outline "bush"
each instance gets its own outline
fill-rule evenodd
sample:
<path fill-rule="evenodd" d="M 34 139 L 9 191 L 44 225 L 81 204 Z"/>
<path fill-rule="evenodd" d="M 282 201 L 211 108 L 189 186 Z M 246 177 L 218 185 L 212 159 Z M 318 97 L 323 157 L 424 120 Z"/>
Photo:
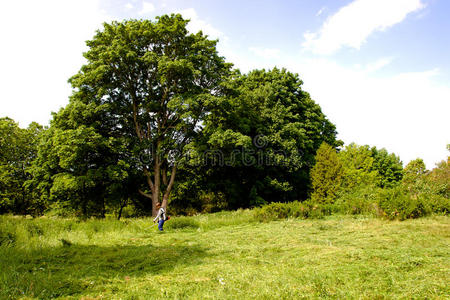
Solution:
<path fill-rule="evenodd" d="M 422 194 L 418 196 L 425 202 L 428 203 L 433 213 L 448 215 L 450 211 L 450 199 L 447 198 L 443 196 L 434 194 Z"/>
<path fill-rule="evenodd" d="M 383 215 L 389 219 L 398 219 L 403 220 L 413 218 L 417 218 L 422 217 L 428 215 L 432 212 L 432 208 L 426 196 L 422 195 L 412 195 L 398 187 L 396 188 L 388 189 L 383 191 L 379 193 L 379 198 L 378 203 L 379 207 L 382 211 Z"/>
<path fill-rule="evenodd" d="M 169 229 L 196 229 L 200 227 L 200 224 L 196 221 L 191 218 L 183 217 L 175 217 L 177 218 L 172 218 L 168 221 L 165 223 L 165 227 Z"/>
<path fill-rule="evenodd" d="M 335 203 L 335 210 L 341 213 L 346 214 L 350 214 L 354 215 L 359 214 L 374 214 L 378 197 L 381 189 L 374 186 L 361 186 L 353 190 L 342 194 L 341 194 Z"/>

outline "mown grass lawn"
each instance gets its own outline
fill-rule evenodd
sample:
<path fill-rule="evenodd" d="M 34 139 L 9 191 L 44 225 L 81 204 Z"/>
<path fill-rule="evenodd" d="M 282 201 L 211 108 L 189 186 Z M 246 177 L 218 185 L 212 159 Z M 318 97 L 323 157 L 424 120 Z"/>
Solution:
<path fill-rule="evenodd" d="M 256 299 L 343 298 L 373 299 L 410 298 L 446 298 L 450 296 L 450 217 L 438 216 L 400 222 L 367 217 L 333 216 L 320 220 L 287 220 L 264 223 L 255 222 L 249 210 L 181 219 L 181 223 L 175 220 L 169 220 L 165 233 L 159 234 L 149 218 L 122 221 L 108 220 L 91 220 L 84 222 L 67 219 L 27 219 L 4 216 L 0 218 L 3 241 L 0 250 L 0 298 L 125 299 Z M 170 228 L 170 222 L 175 225 L 184 224 L 184 229 Z"/>

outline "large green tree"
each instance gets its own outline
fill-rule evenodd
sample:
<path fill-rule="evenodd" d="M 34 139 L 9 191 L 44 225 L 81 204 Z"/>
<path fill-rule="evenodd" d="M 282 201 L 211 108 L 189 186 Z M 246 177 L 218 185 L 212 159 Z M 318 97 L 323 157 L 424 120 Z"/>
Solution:
<path fill-rule="evenodd" d="M 215 102 L 205 120 L 201 138 L 196 140 L 196 149 L 201 155 L 202 161 L 196 172 L 203 175 L 190 184 L 181 186 L 191 195 L 195 194 L 190 187 L 194 184 L 216 194 L 218 198 L 216 202 L 222 203 L 220 194 L 225 194 L 229 208 L 256 206 L 265 202 L 298 200 L 306 198 L 309 185 L 309 171 L 314 162 L 314 154 L 324 140 L 335 147 L 341 143 L 337 140 L 335 127 L 322 112 L 320 106 L 311 99 L 309 94 L 302 89 L 302 82 L 297 74 L 275 68 L 271 70 L 256 70 L 244 75 L 236 73 L 223 85 L 223 96 Z M 189 181 L 193 177 L 187 172 L 185 178 Z"/>
<path fill-rule="evenodd" d="M 74 92 L 71 101 L 99 105 L 108 104 L 108 116 L 112 131 L 126 139 L 126 143 L 129 154 L 128 164 L 145 178 L 146 185 L 139 188 L 140 194 L 152 200 L 153 214 L 156 213 L 156 202 L 162 202 L 162 206 L 166 208 L 175 180 L 176 171 L 186 145 L 190 143 L 200 129 L 201 122 L 207 112 L 207 107 L 220 93 L 219 84 L 228 73 L 231 65 L 226 63 L 218 54 L 216 48 L 216 41 L 210 40 L 201 32 L 194 34 L 189 34 L 186 28 L 187 21 L 179 15 L 165 15 L 157 18 L 154 22 L 147 20 L 131 20 L 106 24 L 87 44 L 89 49 L 84 55 L 88 63 L 82 67 L 79 73 L 70 79 Z"/>

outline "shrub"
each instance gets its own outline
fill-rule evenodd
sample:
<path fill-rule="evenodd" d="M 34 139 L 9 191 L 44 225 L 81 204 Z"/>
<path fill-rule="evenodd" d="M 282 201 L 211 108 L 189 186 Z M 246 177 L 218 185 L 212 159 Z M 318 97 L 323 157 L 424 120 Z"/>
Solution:
<path fill-rule="evenodd" d="M 450 199 L 447 198 L 443 196 L 434 194 L 422 194 L 420 196 L 424 202 L 428 203 L 430 206 L 432 212 L 434 213 L 447 215 L 450 211 Z"/>
<path fill-rule="evenodd" d="M 430 204 L 427 200 L 427 196 L 421 195 L 411 195 L 401 188 L 397 187 L 397 188 L 388 189 L 383 191 L 379 193 L 379 197 L 378 204 L 383 213 L 384 216 L 390 219 L 398 219 L 403 220 L 412 218 L 416 218 L 428 215 L 433 211 Z"/>
<path fill-rule="evenodd" d="M 379 193 L 380 193 L 381 189 L 372 185 L 370 186 L 361 186 L 351 191 L 341 194 L 335 203 L 335 210 L 341 213 L 346 214 L 370 214 L 375 213 L 375 209 Z"/>
<path fill-rule="evenodd" d="M 210 192 L 201 192 L 199 196 L 199 200 L 201 201 L 202 205 L 202 212 L 205 213 L 219 212 L 227 207 L 227 204 L 225 195 L 221 192 L 216 193 Z"/>
<path fill-rule="evenodd" d="M 289 215 L 289 208 L 287 204 L 281 203 L 272 203 L 259 208 L 255 209 L 255 215 L 254 215 L 257 220 L 263 222 L 271 221 L 276 219 L 280 219 L 287 218 Z"/>

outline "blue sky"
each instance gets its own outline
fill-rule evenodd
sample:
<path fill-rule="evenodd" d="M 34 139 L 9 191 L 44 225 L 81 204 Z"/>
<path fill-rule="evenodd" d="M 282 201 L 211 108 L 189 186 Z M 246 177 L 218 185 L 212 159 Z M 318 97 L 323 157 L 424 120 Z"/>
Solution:
<path fill-rule="evenodd" d="M 76 72 L 84 62 L 81 53 L 86 50 L 84 41 L 91 38 L 102 22 L 132 18 L 150 18 L 167 13 L 178 12 L 191 19 L 189 29 L 194 32 L 202 30 L 212 38 L 219 38 L 218 51 L 243 72 L 258 68 L 282 67 L 299 74 L 304 83 L 304 87 L 337 127 L 340 137 L 346 144 L 353 142 L 383 147 L 399 155 L 404 163 L 418 157 L 423 158 L 430 169 L 437 162 L 447 157 L 446 144 L 450 143 L 450 120 L 447 116 L 450 109 L 450 0 L 361 0 L 269 1 L 137 0 L 19 1 L 5 1 L 0 4 L 0 25 L 3 42 L 0 51 L 0 81 L 2 85 L 0 100 L 0 116 L 10 116 L 24 127 L 31 121 L 48 124 L 50 113 L 67 104 L 70 90 L 66 80 Z"/>

